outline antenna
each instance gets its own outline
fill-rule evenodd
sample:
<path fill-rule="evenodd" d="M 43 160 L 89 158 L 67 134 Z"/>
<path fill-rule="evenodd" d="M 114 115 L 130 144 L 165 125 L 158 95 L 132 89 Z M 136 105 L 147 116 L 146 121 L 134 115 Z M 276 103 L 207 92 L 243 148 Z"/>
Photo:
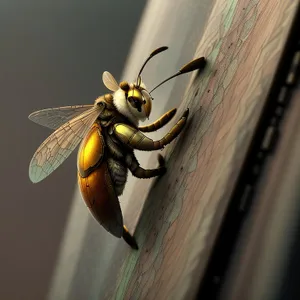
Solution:
<path fill-rule="evenodd" d="M 150 59 L 160 53 L 168 49 L 168 47 L 167 46 L 163 46 L 161 47 L 160 47 L 154 50 L 149 56 L 143 64 L 138 74 L 137 78 L 137 82 L 138 86 L 139 86 L 141 82 L 141 78 L 140 76 L 144 68 Z"/>
<path fill-rule="evenodd" d="M 173 78 L 174 78 L 182 74 L 188 73 L 198 69 L 200 70 L 204 69 L 204 68 L 206 64 L 206 59 L 203 57 L 196 59 L 183 66 L 177 73 L 168 78 L 163 81 L 150 91 L 150 94 L 156 89 L 166 82 Z"/>

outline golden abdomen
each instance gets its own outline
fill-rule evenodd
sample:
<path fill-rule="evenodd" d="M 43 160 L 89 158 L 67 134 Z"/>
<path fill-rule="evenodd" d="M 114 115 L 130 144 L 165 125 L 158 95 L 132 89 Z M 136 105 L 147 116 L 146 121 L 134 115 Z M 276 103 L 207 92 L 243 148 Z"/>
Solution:
<path fill-rule="evenodd" d="M 119 202 L 114 189 L 107 163 L 104 159 L 104 149 L 105 145 L 103 137 L 101 133 L 101 128 L 96 122 L 81 144 L 78 154 L 78 159 L 77 163 L 78 169 L 78 183 L 82 197 L 95 218 L 104 228 L 117 237 L 121 237 L 123 232 L 123 220 Z"/>

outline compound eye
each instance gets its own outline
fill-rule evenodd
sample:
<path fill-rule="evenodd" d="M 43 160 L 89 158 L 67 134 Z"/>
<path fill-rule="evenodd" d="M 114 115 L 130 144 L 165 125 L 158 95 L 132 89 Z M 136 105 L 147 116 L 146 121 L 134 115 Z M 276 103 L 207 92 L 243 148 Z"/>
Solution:
<path fill-rule="evenodd" d="M 128 99 L 129 102 L 132 102 L 137 103 L 138 102 L 136 98 L 132 96 L 129 96 Z"/>
<path fill-rule="evenodd" d="M 128 100 L 130 104 L 140 112 L 142 111 L 141 106 L 142 105 L 140 100 L 137 98 L 133 96 L 130 96 L 129 98 L 128 96 Z"/>

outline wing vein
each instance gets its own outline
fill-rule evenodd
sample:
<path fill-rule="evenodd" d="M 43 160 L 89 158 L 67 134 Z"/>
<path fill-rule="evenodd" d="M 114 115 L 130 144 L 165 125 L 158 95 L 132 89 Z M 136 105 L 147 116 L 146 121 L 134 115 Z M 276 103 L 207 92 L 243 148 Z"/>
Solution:
<path fill-rule="evenodd" d="M 36 151 L 30 163 L 29 170 L 29 176 L 32 182 L 39 182 L 52 173 L 73 151 L 87 133 L 101 112 L 101 109 L 97 106 L 93 106 L 90 109 L 86 110 L 61 126 L 48 137 L 40 146 Z"/>
<path fill-rule="evenodd" d="M 55 108 L 50 108 L 44 109 L 31 113 L 28 117 L 30 120 L 40 125 L 47 127 L 51 129 L 56 129 L 84 112 L 92 108 L 94 106 L 92 105 L 78 105 L 74 106 L 67 106 Z"/>

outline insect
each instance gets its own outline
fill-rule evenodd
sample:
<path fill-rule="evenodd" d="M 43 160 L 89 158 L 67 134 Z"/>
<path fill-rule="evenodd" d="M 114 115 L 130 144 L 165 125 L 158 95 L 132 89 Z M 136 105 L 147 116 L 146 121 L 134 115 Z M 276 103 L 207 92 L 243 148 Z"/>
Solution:
<path fill-rule="evenodd" d="M 118 198 L 122 193 L 126 182 L 128 170 L 137 178 L 149 178 L 162 175 L 166 172 L 165 160 L 162 156 L 158 155 L 159 167 L 152 169 L 143 169 L 134 155 L 134 150 L 151 151 L 161 149 L 175 139 L 180 133 L 186 124 L 189 112 L 188 108 L 175 125 L 162 139 L 154 141 L 146 136 L 143 132 L 149 132 L 158 130 L 170 121 L 176 113 L 176 109 L 170 110 L 150 125 L 139 126 L 139 121 L 144 121 L 150 116 L 153 99 L 151 93 L 162 84 L 175 77 L 205 67 L 206 61 L 204 57 L 196 59 L 182 67 L 177 73 L 163 81 L 149 92 L 142 81 L 141 74 L 148 61 L 157 54 L 169 48 L 164 46 L 153 51 L 143 64 L 134 83 L 123 81 L 118 84 L 114 77 L 108 72 L 103 73 L 103 83 L 112 93 L 106 94 L 96 99 L 93 105 L 66 106 L 62 107 L 45 109 L 34 112 L 29 115 L 29 119 L 41 125 L 55 130 L 39 147 L 32 158 L 29 168 L 29 176 L 32 182 L 36 183 L 44 179 L 60 166 L 81 141 L 77 157 L 78 183 L 82 197 L 95 219 L 109 232 L 118 238 L 122 238 L 133 248 L 138 249 L 136 241 L 123 223 L 123 218 Z"/>

